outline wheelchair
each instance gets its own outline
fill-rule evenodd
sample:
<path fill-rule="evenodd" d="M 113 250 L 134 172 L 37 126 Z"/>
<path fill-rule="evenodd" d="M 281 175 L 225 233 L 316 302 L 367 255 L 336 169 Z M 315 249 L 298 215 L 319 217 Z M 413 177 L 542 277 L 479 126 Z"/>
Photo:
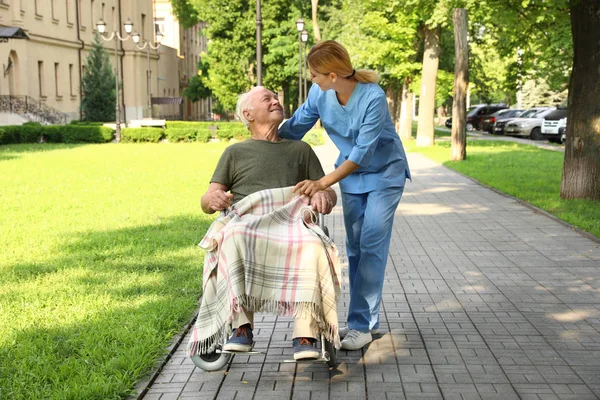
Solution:
<path fill-rule="evenodd" d="M 252 356 L 253 355 L 264 355 L 267 353 L 258 351 L 242 352 L 234 352 L 222 350 L 222 344 L 219 344 L 212 353 L 204 354 L 197 354 L 190 357 L 191 361 L 199 368 L 206 371 L 215 371 L 219 370 L 228 364 L 231 359 L 235 354 Z M 303 363 L 326 364 L 331 370 L 337 366 L 337 351 L 332 342 L 328 341 L 322 333 L 320 342 L 321 346 L 319 357 L 315 359 L 297 360 L 284 360 L 285 363 Z M 318 218 L 319 227 L 330 238 L 328 229 L 324 223 L 324 216 L 319 213 Z"/>

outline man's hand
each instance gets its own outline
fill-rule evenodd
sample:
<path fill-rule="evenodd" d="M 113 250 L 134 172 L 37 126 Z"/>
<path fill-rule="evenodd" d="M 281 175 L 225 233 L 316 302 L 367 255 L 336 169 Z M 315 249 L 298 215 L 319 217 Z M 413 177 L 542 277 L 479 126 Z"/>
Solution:
<path fill-rule="evenodd" d="M 323 214 L 329 214 L 332 210 L 337 200 L 337 197 L 332 189 L 325 189 L 327 190 L 317 192 L 314 196 L 311 197 L 310 203 L 314 211 Z"/>
<path fill-rule="evenodd" d="M 208 214 L 211 214 L 217 211 L 221 211 L 231 206 L 231 202 L 233 195 L 227 192 L 228 188 L 220 183 L 212 182 L 209 187 L 206 193 L 202 196 L 201 201 L 201 206 L 203 211 Z"/>
<path fill-rule="evenodd" d="M 208 206 L 211 210 L 216 211 L 221 211 L 231 206 L 231 200 L 233 197 L 233 195 L 224 191 L 220 190 L 216 190 L 208 194 Z"/>
<path fill-rule="evenodd" d="M 300 182 L 296 185 L 292 191 L 301 195 L 306 195 L 311 197 L 320 191 L 327 189 L 327 187 L 321 180 L 313 181 L 309 180 L 305 180 Z"/>

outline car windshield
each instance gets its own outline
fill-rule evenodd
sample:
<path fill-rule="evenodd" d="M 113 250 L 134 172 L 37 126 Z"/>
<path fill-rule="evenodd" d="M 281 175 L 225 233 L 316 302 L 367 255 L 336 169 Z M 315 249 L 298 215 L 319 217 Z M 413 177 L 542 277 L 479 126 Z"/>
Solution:
<path fill-rule="evenodd" d="M 491 116 L 495 116 L 496 117 L 500 116 L 504 114 L 506 114 L 512 111 L 512 110 L 507 109 L 503 109 L 503 110 L 496 111 L 495 113 L 491 114 Z"/>
<path fill-rule="evenodd" d="M 568 100 L 569 99 L 565 100 L 556 108 L 559 109 L 567 109 L 568 105 Z"/>
<path fill-rule="evenodd" d="M 531 118 L 539 112 L 542 110 L 536 109 L 526 110 L 522 115 L 521 113 L 520 118 Z"/>
<path fill-rule="evenodd" d="M 481 107 L 477 106 L 471 106 L 467 111 L 467 116 L 473 116 L 477 111 Z"/>
<path fill-rule="evenodd" d="M 542 109 L 537 112 L 534 117 L 537 118 L 542 117 L 548 113 L 549 113 L 550 109 Z"/>

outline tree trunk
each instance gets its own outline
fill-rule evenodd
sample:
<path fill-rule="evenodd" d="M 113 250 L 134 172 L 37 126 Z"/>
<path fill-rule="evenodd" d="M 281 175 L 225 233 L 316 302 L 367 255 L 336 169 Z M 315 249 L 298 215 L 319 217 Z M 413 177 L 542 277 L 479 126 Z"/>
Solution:
<path fill-rule="evenodd" d="M 600 201 L 600 102 L 598 102 L 598 93 L 600 93 L 600 50 L 600 3 L 596 0 L 570 0 L 570 13 L 574 55 L 573 64 L 569 87 L 567 118 L 567 128 L 564 163 L 561 187 L 561 197 L 567 199 L 582 198 Z"/>
<path fill-rule="evenodd" d="M 401 94 L 395 86 L 391 85 L 387 88 L 386 95 L 388 100 L 390 115 L 394 124 L 396 131 L 398 131 L 401 102 Z"/>
<path fill-rule="evenodd" d="M 455 72 L 453 97 L 452 128 L 451 160 L 464 160 L 466 156 L 466 103 L 467 89 L 469 80 L 468 57 L 467 28 L 467 13 L 466 9 L 454 9 L 453 14 L 455 45 Z"/>
<path fill-rule="evenodd" d="M 312 20 L 314 36 L 317 42 L 321 41 L 320 29 L 319 28 L 317 15 L 318 7 L 318 0 L 311 0 L 312 12 Z"/>
<path fill-rule="evenodd" d="M 423 59 L 422 81 L 419 102 L 419 107 L 417 137 L 416 146 L 430 146 L 434 144 L 434 112 L 437 74 L 441 49 L 439 42 L 440 28 L 432 29 L 425 27 L 425 49 Z"/>
<path fill-rule="evenodd" d="M 401 99 L 399 129 L 399 135 L 402 140 L 412 140 L 412 125 L 413 103 L 413 93 L 409 91 L 410 80 L 407 78 L 403 83 Z"/>

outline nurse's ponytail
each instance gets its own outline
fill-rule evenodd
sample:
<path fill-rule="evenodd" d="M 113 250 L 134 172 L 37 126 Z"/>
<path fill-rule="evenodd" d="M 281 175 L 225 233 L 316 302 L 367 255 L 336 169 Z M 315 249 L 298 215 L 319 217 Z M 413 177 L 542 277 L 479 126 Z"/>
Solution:
<path fill-rule="evenodd" d="M 318 43 L 312 47 L 308 55 L 307 60 L 309 67 L 316 72 L 323 74 L 335 73 L 339 76 L 348 79 L 353 79 L 362 83 L 373 83 L 377 82 L 378 76 L 376 72 L 362 69 L 356 70 L 352 67 L 350 57 L 346 49 L 340 43 L 330 40 L 326 40 Z"/>

